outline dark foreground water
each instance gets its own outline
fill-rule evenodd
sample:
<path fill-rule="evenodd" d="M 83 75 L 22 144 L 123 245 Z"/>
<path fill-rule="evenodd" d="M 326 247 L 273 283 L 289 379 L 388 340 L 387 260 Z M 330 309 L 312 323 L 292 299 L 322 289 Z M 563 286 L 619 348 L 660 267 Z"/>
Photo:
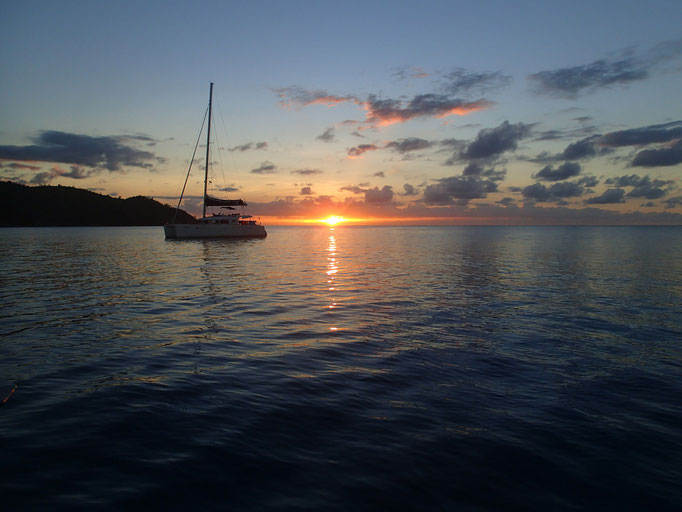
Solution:
<path fill-rule="evenodd" d="M 164 241 L 161 228 L 38 228 L 1 230 L 0 400 L 17 384 L 18 388 L 0 411 L 0 509 L 5 510 L 101 509 L 340 510 L 676 510 L 682 500 L 682 228 L 495 228 L 271 228 L 268 239 L 243 241 Z"/>

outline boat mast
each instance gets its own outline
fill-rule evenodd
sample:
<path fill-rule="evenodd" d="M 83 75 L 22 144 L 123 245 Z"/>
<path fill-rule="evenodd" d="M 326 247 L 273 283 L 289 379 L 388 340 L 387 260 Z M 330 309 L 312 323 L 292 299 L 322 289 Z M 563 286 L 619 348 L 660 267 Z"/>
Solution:
<path fill-rule="evenodd" d="M 206 218 L 206 204 L 207 194 L 208 172 L 210 152 L 210 136 L 211 124 L 212 102 L 212 98 L 213 84 L 211 81 L 210 86 L 209 99 L 208 116 L 207 139 L 205 171 L 204 191 L 203 210 L 202 218 Z"/>

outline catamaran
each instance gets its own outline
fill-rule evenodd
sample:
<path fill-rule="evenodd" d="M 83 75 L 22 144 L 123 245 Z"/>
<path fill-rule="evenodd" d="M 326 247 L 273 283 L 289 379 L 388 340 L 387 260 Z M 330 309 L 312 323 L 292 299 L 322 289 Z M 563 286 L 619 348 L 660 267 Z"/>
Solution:
<path fill-rule="evenodd" d="M 210 138 L 212 109 L 213 83 L 210 83 L 207 134 L 206 155 L 202 217 L 196 223 L 188 224 L 179 224 L 175 222 L 191 169 L 191 162 L 178 204 L 173 221 L 164 226 L 165 239 L 212 238 L 232 238 L 263 237 L 268 236 L 264 227 L 250 215 L 245 215 L 243 208 L 248 205 L 241 199 L 220 199 L 208 195 L 210 148 Z M 219 207 L 218 213 L 207 214 L 207 208 Z M 237 206 L 242 208 L 242 213 L 233 213 Z"/>

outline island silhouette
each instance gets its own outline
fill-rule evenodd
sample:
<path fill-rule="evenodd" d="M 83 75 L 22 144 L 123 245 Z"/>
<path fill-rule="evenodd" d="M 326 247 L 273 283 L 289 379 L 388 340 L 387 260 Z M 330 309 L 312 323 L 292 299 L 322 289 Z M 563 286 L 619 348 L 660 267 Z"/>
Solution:
<path fill-rule="evenodd" d="M 0 227 L 61 226 L 142 226 L 163 225 L 172 220 L 175 213 L 175 208 L 148 197 L 138 196 L 125 199 L 112 197 L 83 189 L 65 186 L 28 186 L 8 181 L 0 181 Z M 196 222 L 196 218 L 182 210 L 178 210 L 177 222 L 188 223 Z"/>

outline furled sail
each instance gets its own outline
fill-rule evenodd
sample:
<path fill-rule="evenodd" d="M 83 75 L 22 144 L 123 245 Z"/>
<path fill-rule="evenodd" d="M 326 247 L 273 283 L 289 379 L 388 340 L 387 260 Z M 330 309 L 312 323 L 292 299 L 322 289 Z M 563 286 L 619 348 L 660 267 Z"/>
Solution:
<path fill-rule="evenodd" d="M 207 195 L 205 199 L 205 204 L 208 208 L 208 206 L 223 206 L 227 207 L 232 206 L 247 206 L 247 204 L 241 199 L 232 200 L 220 199 L 212 197 Z"/>

